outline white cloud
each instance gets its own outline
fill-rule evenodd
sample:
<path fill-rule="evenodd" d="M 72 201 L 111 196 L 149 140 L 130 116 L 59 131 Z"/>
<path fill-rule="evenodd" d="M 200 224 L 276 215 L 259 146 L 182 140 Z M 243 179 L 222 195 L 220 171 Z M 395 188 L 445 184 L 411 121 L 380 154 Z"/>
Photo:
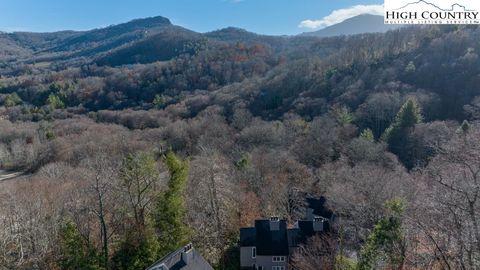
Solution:
<path fill-rule="evenodd" d="M 327 27 L 344 21 L 347 19 L 363 14 L 383 15 L 384 9 L 384 5 L 356 5 L 348 8 L 335 10 L 327 16 L 321 19 L 317 20 L 304 20 L 297 26 L 301 28 L 317 29 Z"/>

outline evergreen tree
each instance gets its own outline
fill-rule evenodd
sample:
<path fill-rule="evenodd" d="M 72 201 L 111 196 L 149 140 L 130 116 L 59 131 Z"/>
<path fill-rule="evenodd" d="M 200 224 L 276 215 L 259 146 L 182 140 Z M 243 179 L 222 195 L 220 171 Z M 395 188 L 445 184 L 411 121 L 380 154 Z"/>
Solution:
<path fill-rule="evenodd" d="M 399 158 L 407 168 L 411 169 L 414 165 L 406 150 L 407 148 L 407 139 L 409 134 L 415 126 L 417 124 L 422 122 L 421 109 L 417 102 L 415 98 L 409 98 L 404 104 L 399 111 L 394 122 L 383 134 L 381 139 L 387 143 L 390 151 L 398 156 Z"/>
<path fill-rule="evenodd" d="M 357 265 L 354 260 L 351 259 L 345 256 L 338 255 L 335 259 L 335 265 L 334 270 L 355 270 L 357 269 Z"/>
<path fill-rule="evenodd" d="M 230 270 L 235 270 L 240 269 L 240 249 L 238 245 L 240 238 L 239 240 L 240 234 L 236 233 L 230 233 L 225 236 L 225 243 L 222 249 L 222 255 L 220 259 L 214 267 L 215 269 Z"/>
<path fill-rule="evenodd" d="M 112 268 L 120 270 L 128 270 L 145 269 L 154 263 L 158 258 L 158 252 L 159 246 L 154 233 L 147 227 L 133 227 L 127 234 L 125 240 L 121 243 L 119 248 L 112 258 Z"/>
<path fill-rule="evenodd" d="M 354 117 L 349 108 L 345 106 L 342 106 L 342 107 L 334 109 L 334 113 L 337 120 L 340 125 L 344 126 L 353 122 L 354 118 Z"/>
<path fill-rule="evenodd" d="M 153 102 L 153 105 L 156 107 L 154 108 L 160 109 L 164 107 L 165 103 L 164 97 L 161 95 L 157 95 L 159 94 L 155 95 Z"/>
<path fill-rule="evenodd" d="M 460 127 L 460 130 L 462 134 L 466 135 L 469 131 L 471 127 L 469 122 L 466 120 L 465 119 Z"/>
<path fill-rule="evenodd" d="M 137 226 L 146 226 L 146 222 L 147 212 L 150 206 L 152 199 L 155 195 L 160 175 L 156 162 L 152 154 L 147 152 L 141 152 L 129 155 L 123 162 L 123 167 L 120 174 L 121 175 L 122 183 L 121 187 L 123 191 L 128 198 L 129 205 Z"/>
<path fill-rule="evenodd" d="M 152 154 L 147 152 L 140 152 L 130 155 L 124 160 L 122 169 L 120 175 L 122 180 L 120 188 L 127 198 L 127 206 L 126 229 L 124 238 L 119 245 L 118 249 L 113 256 L 112 261 L 113 269 L 126 270 L 145 269 L 158 259 L 158 242 L 152 225 L 150 209 L 152 200 L 158 196 L 156 189 L 159 179 L 160 173 L 157 168 L 156 162 Z"/>
<path fill-rule="evenodd" d="M 389 265 L 389 269 L 402 269 L 398 266 L 402 266 L 405 258 L 404 250 L 404 246 L 402 227 L 402 218 L 405 208 L 405 202 L 401 199 L 394 199 L 386 202 L 385 206 L 388 213 L 377 223 L 369 236 L 365 245 L 361 250 L 360 259 L 357 266 L 358 270 L 366 270 L 377 269 L 376 265 L 381 262 Z"/>
<path fill-rule="evenodd" d="M 361 138 L 365 140 L 374 143 L 372 142 L 376 142 L 375 141 L 374 135 L 371 129 L 366 129 L 361 132 L 360 137 Z"/>
<path fill-rule="evenodd" d="M 48 107 L 52 110 L 58 109 L 62 109 L 65 108 L 65 104 L 64 103 L 59 96 L 52 94 L 50 94 L 47 100 Z"/>
<path fill-rule="evenodd" d="M 7 96 L 4 101 L 4 106 L 7 107 L 11 107 L 22 104 L 23 101 L 22 100 L 18 95 L 17 93 L 14 93 Z"/>
<path fill-rule="evenodd" d="M 413 61 L 410 61 L 406 67 L 405 69 L 405 73 L 408 74 L 412 74 L 416 72 L 416 67 Z"/>
<path fill-rule="evenodd" d="M 422 122 L 423 118 L 421 114 L 421 109 L 416 99 L 414 98 L 409 98 L 401 108 L 396 118 L 396 124 L 398 127 L 405 128 L 413 127 L 414 125 Z"/>
<path fill-rule="evenodd" d="M 173 153 L 169 152 L 165 157 L 165 163 L 168 168 L 170 175 L 170 179 L 168 185 L 168 191 L 163 194 L 160 198 L 157 205 L 156 226 L 159 235 L 160 255 L 165 255 L 188 243 L 191 235 L 191 229 L 185 224 L 185 220 L 187 211 L 184 195 L 186 188 L 188 172 L 188 162 L 180 159 Z"/>
<path fill-rule="evenodd" d="M 87 242 L 83 238 L 78 231 L 77 228 L 73 223 L 69 222 L 61 228 L 60 237 L 60 246 L 61 256 L 58 262 L 59 267 L 64 270 L 97 270 L 104 269 L 100 267 L 100 257 L 95 249 Z"/>

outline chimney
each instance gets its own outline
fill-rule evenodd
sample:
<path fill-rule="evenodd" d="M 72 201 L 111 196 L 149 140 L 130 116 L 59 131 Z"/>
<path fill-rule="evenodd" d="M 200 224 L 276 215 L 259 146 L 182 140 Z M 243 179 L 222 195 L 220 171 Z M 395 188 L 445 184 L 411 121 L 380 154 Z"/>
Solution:
<path fill-rule="evenodd" d="M 270 220 L 270 230 L 273 231 L 279 231 L 280 229 L 280 218 L 278 217 L 271 217 Z"/>
<path fill-rule="evenodd" d="M 316 217 L 313 221 L 313 228 L 314 232 L 322 232 L 324 229 L 324 225 L 325 219 L 323 218 Z"/>
<path fill-rule="evenodd" d="M 187 265 L 190 263 L 193 258 L 193 246 L 191 243 L 185 246 L 181 256 L 183 262 Z"/>

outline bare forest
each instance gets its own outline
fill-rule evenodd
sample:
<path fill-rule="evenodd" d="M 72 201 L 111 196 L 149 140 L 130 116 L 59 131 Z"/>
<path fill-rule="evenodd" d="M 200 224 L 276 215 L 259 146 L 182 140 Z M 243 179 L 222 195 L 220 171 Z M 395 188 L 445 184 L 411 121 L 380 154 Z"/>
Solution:
<path fill-rule="evenodd" d="M 157 17 L 85 32 L 31 33 L 0 33 L 0 167 L 5 174 L 18 173 L 17 177 L 0 180 L 0 269 L 129 269 L 144 269 L 164 255 L 191 241 L 216 269 L 239 269 L 239 229 L 262 217 L 281 216 L 293 224 L 303 213 L 305 194 L 326 197 L 337 218 L 332 235 L 309 240 L 302 254 L 291 261 L 296 269 L 480 269 L 480 121 L 480 28 L 473 26 L 407 27 L 381 34 L 367 34 L 326 38 L 263 36 L 232 28 L 201 34 L 171 24 L 168 19 Z"/>

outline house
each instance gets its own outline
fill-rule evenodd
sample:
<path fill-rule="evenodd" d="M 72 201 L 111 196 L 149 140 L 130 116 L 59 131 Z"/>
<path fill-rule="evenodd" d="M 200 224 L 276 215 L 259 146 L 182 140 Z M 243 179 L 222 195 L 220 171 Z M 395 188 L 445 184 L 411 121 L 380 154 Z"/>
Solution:
<path fill-rule="evenodd" d="M 319 199 L 307 199 L 307 207 L 305 220 L 297 221 L 293 227 L 289 228 L 286 220 L 275 217 L 268 219 L 256 220 L 254 227 L 240 229 L 240 261 L 241 269 L 270 270 L 287 270 L 291 256 L 295 253 L 302 244 L 305 244 L 308 239 L 316 235 L 331 231 L 330 225 L 334 218 L 334 214 L 324 207 L 325 201 L 324 197 Z"/>
<path fill-rule="evenodd" d="M 205 259 L 193 248 L 192 243 L 169 254 L 155 263 L 155 264 L 148 268 L 147 270 L 214 270 Z"/>
<path fill-rule="evenodd" d="M 256 220 L 254 228 L 242 228 L 240 231 L 240 263 L 242 269 L 257 269 L 264 270 L 268 269 L 283 270 L 287 269 L 288 263 L 287 259 L 290 253 L 289 246 L 289 241 L 287 224 L 286 220 L 281 220 L 278 218 L 272 218 L 268 220 Z"/>

